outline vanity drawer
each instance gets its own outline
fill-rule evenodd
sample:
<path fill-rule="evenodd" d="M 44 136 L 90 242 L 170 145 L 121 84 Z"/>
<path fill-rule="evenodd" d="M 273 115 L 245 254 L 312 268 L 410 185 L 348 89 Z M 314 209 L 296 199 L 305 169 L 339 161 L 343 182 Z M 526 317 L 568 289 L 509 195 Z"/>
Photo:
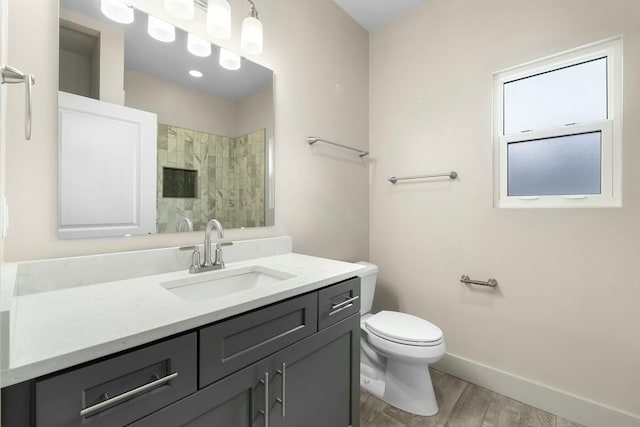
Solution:
<path fill-rule="evenodd" d="M 319 290 L 318 295 L 318 321 L 319 331 L 360 311 L 360 278 L 356 277 Z"/>
<path fill-rule="evenodd" d="M 199 331 L 199 349 L 200 358 L 199 387 L 201 388 L 217 380 L 314 333 L 317 332 L 317 293 L 313 292 L 217 323 Z"/>
<path fill-rule="evenodd" d="M 35 385 L 35 410 L 37 427 L 64 427 L 81 426 L 104 427 L 122 426 L 132 422 L 194 392 L 197 388 L 197 335 L 195 332 L 113 357 L 109 359 L 38 381 Z"/>

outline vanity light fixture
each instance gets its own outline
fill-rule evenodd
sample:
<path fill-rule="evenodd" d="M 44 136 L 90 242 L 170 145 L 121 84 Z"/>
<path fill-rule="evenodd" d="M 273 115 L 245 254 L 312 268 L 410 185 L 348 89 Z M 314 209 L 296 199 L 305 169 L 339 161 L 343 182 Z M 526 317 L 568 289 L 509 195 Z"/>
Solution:
<path fill-rule="evenodd" d="M 204 10 L 206 9 L 207 15 L 206 27 L 209 34 L 215 38 L 220 39 L 228 39 L 231 35 L 231 9 L 228 0 L 195 0 L 195 5 Z M 250 5 L 249 12 L 249 16 L 243 20 L 241 32 L 241 49 L 248 54 L 257 55 L 263 53 L 263 29 L 262 24 L 258 18 L 258 12 L 253 0 L 243 0 Z"/>
<path fill-rule="evenodd" d="M 155 39 L 159 41 L 167 43 L 175 41 L 175 27 L 172 25 L 154 16 L 149 15 L 148 20 L 148 34 Z"/>
<path fill-rule="evenodd" d="M 211 44 L 210 42 L 188 32 L 187 47 L 188 51 L 192 54 L 199 57 L 207 57 L 211 55 Z"/>
<path fill-rule="evenodd" d="M 207 9 L 207 16 L 206 27 L 209 34 L 214 37 L 220 39 L 228 39 L 231 35 L 231 8 L 227 0 L 208 0 Z"/>
<path fill-rule="evenodd" d="M 248 54 L 257 55 L 263 53 L 263 30 L 261 22 L 258 19 L 258 13 L 252 0 L 245 0 L 251 5 L 249 11 L 249 16 L 243 20 L 241 34 L 241 49 Z"/>
<path fill-rule="evenodd" d="M 193 19 L 194 15 L 194 0 L 164 0 L 164 6 L 167 12 L 173 16 L 179 19 L 184 20 L 188 20 Z"/>
<path fill-rule="evenodd" d="M 219 64 L 220 66 L 228 70 L 236 70 L 240 69 L 241 65 L 241 59 L 240 55 L 220 47 Z"/>
<path fill-rule="evenodd" d="M 132 7 L 120 0 L 101 0 L 101 4 L 100 8 L 102 13 L 110 19 L 116 22 L 123 24 L 128 24 L 134 22 L 134 11 Z"/>
<path fill-rule="evenodd" d="M 199 78 L 203 76 L 203 73 L 197 70 L 190 70 L 189 73 L 192 77 Z"/>

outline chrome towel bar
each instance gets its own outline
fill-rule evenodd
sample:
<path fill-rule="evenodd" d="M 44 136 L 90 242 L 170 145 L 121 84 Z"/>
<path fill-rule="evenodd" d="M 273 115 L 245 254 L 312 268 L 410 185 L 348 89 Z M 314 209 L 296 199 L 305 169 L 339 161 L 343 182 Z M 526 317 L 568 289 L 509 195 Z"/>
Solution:
<path fill-rule="evenodd" d="M 32 75 L 22 73 L 21 71 L 13 67 L 6 65 L 2 65 L 0 69 L 1 79 L 1 84 L 12 84 L 25 83 L 25 125 L 24 129 L 25 133 L 25 140 L 31 140 L 32 116 L 32 87 L 35 83 L 35 77 Z"/>
<path fill-rule="evenodd" d="M 369 155 L 369 153 L 370 152 L 359 149 L 348 146 L 323 139 L 319 137 L 311 136 L 307 137 L 307 139 L 308 145 L 312 145 L 317 142 L 322 142 L 340 147 L 346 149 L 358 152 L 359 153 L 359 157 L 363 157 Z"/>
<path fill-rule="evenodd" d="M 458 175 L 455 171 L 439 174 L 421 175 L 402 177 L 397 177 L 393 176 L 387 179 L 393 184 L 396 184 L 397 181 L 404 180 L 420 179 L 427 178 L 444 177 L 448 177 L 451 179 L 456 179 Z"/>
<path fill-rule="evenodd" d="M 493 288 L 497 286 L 498 284 L 497 280 L 492 278 L 488 279 L 485 283 L 484 281 L 471 280 L 469 276 L 467 275 L 462 275 L 461 279 L 460 277 L 460 282 L 467 284 L 471 284 L 483 286 L 487 286 Z"/>

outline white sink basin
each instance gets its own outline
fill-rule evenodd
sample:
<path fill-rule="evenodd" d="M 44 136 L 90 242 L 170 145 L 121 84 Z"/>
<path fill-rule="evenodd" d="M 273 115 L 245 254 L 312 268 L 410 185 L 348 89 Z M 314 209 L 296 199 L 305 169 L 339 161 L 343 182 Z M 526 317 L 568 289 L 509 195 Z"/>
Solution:
<path fill-rule="evenodd" d="M 161 283 L 160 285 L 182 299 L 189 302 L 199 302 L 259 287 L 267 286 L 285 280 L 296 277 L 288 273 L 259 266 L 251 266 L 235 269 L 221 270 L 203 273 L 197 273 L 187 278 Z"/>

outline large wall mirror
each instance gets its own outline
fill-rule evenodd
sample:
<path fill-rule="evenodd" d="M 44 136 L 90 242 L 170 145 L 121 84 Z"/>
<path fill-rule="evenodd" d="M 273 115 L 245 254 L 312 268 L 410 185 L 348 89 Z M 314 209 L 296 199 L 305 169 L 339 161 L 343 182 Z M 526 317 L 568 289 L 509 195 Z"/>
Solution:
<path fill-rule="evenodd" d="M 227 229 L 274 225 L 273 186 L 273 152 L 274 112 L 272 71 L 177 28 L 172 42 L 162 42 L 150 36 L 148 28 L 150 16 L 134 8 L 134 22 L 127 24 L 115 23 L 100 12 L 101 0 L 60 0 L 59 108 L 70 99 L 77 105 L 120 108 L 120 129 L 86 143 L 89 138 L 79 130 L 99 129 L 88 121 L 82 126 L 70 126 L 67 117 L 60 114 L 60 184 L 67 186 L 61 190 L 59 215 L 62 223 L 76 221 L 79 208 L 94 208 L 93 216 L 111 209 L 116 203 L 126 202 L 122 212 L 113 215 L 111 222 L 126 223 L 143 209 L 136 199 L 136 191 L 155 194 L 140 194 L 141 199 L 154 199 L 153 227 L 136 232 L 65 233 L 61 225 L 61 237 L 92 237 L 104 235 L 140 234 L 203 230 L 210 218 L 217 218 Z M 127 110 L 155 113 L 153 162 L 155 168 L 136 168 L 130 173 L 108 163 L 146 155 L 135 148 L 127 155 L 128 144 L 122 142 L 128 133 Z M 82 169 L 100 176 L 94 184 L 78 175 Z M 95 229 L 110 229 L 92 223 L 101 223 L 90 215 L 84 222 Z M 154 184 L 129 190 L 129 182 L 135 185 L 145 181 Z M 70 133 L 81 137 L 71 144 L 66 138 Z M 115 182 L 115 189 L 102 191 Z M 219 58 L 228 54 L 230 58 L 225 62 Z M 73 106 L 74 113 L 83 108 Z"/>

